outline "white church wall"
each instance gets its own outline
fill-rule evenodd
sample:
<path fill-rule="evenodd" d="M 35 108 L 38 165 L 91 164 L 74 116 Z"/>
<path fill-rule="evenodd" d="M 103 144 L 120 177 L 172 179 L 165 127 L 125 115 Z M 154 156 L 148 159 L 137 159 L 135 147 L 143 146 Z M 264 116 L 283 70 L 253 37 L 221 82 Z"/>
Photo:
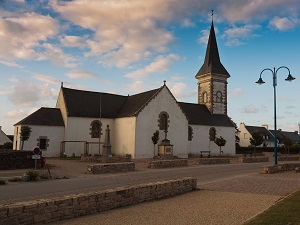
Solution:
<path fill-rule="evenodd" d="M 189 141 L 190 148 L 188 153 L 195 154 L 200 154 L 200 151 L 211 151 L 212 156 L 213 155 L 219 155 L 219 146 L 217 146 L 214 142 L 209 140 L 209 131 L 212 126 L 195 125 L 191 125 L 191 126 L 193 130 L 193 137 L 192 141 Z M 224 155 L 235 155 L 235 128 L 233 127 L 221 127 L 213 126 L 216 130 L 216 137 L 220 137 L 221 136 L 226 140 L 226 144 L 225 145 L 222 149 Z"/>
<path fill-rule="evenodd" d="M 159 129 L 158 124 L 159 114 L 163 111 L 167 112 L 169 116 L 170 124 L 169 122 L 168 134 L 167 138 L 169 139 L 174 146 L 174 154 L 180 157 L 187 157 L 188 122 L 185 116 L 178 105 L 175 100 L 169 92 L 165 86 L 157 96 L 148 103 L 142 111 L 138 114 L 136 124 L 136 133 L 135 158 L 152 158 L 154 154 L 153 144 L 151 138 L 154 132 Z M 160 130 L 160 137 L 159 144 L 164 138 L 164 132 Z M 157 144 L 155 154 L 157 155 Z"/>
<path fill-rule="evenodd" d="M 42 151 L 42 155 L 48 157 L 55 157 L 60 155 L 60 143 L 64 136 L 64 127 L 60 126 L 47 126 L 29 125 L 30 128 L 31 126 L 31 132 L 29 140 L 25 141 L 24 143 L 23 150 L 32 150 L 36 147 L 38 146 L 38 141 L 40 137 L 42 137 L 48 139 L 48 145 L 47 149 Z M 15 126 L 14 143 L 13 149 L 18 150 L 22 149 L 21 148 L 21 144 L 20 135 L 21 125 L 17 125 L 19 126 Z"/>
<path fill-rule="evenodd" d="M 57 100 L 56 107 L 56 108 L 60 108 L 60 109 L 64 122 L 65 126 L 67 123 L 67 111 L 65 101 L 63 96 L 62 89 L 60 89 L 59 95 Z"/>
<path fill-rule="evenodd" d="M 80 142 L 65 142 L 65 153 L 69 156 L 73 155 L 79 156 L 84 153 L 84 142 L 89 142 L 89 154 L 93 155 L 95 154 L 99 154 L 99 144 L 99 138 L 91 138 L 90 132 L 91 124 L 94 120 L 99 120 L 99 118 L 90 118 L 72 117 L 68 117 L 68 119 L 65 132 L 65 136 L 64 141 L 82 141 Z M 111 136 L 111 143 L 114 147 L 114 136 L 111 134 L 114 134 L 114 119 L 101 118 L 102 128 L 102 134 L 100 140 L 104 143 L 105 135 L 105 131 L 108 125 L 109 125 Z M 102 146 L 101 144 L 100 153 L 102 155 Z"/>
<path fill-rule="evenodd" d="M 136 117 L 127 117 L 125 118 L 119 118 L 115 119 L 115 129 L 113 135 L 115 139 L 114 145 L 112 147 L 112 152 L 118 155 L 120 155 L 131 154 L 133 158 L 134 154 L 135 146 L 135 135 L 136 121 Z"/>

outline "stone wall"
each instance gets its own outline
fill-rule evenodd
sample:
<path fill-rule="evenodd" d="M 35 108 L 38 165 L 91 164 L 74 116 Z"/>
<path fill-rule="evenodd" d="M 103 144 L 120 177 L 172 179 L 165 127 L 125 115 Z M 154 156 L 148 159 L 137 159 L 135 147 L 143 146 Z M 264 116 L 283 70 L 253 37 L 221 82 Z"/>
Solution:
<path fill-rule="evenodd" d="M 239 160 L 240 163 L 250 163 L 263 162 L 267 162 L 269 161 L 269 157 L 240 157 Z"/>
<path fill-rule="evenodd" d="M 81 155 L 81 161 L 88 162 L 108 163 L 128 162 L 131 162 L 132 158 L 130 154 L 127 154 L 123 156 L 110 156 L 112 157 L 104 156 L 100 156 L 102 157 L 96 156 L 89 156 Z"/>
<path fill-rule="evenodd" d="M 199 164 L 228 164 L 230 163 L 230 159 L 228 158 L 199 158 Z"/>
<path fill-rule="evenodd" d="M 197 186 L 197 182 L 196 178 L 189 178 L 188 178 L 144 184 L 130 187 L 125 187 L 102 191 L 73 195 L 69 195 L 64 197 L 49 199 L 45 199 L 29 202 L 19 203 L 7 205 L 0 205 L 0 224 L 11 225 L 24 225 L 48 223 L 97 213 L 103 211 L 130 205 L 136 204 L 147 201 L 164 198 L 181 194 L 191 191 L 196 190 Z"/>
<path fill-rule="evenodd" d="M 286 163 L 284 164 L 278 164 L 277 166 L 275 165 L 263 166 L 263 173 L 267 173 L 270 174 L 274 173 L 287 171 L 291 170 L 295 170 L 298 167 L 300 167 L 300 163 Z"/>
<path fill-rule="evenodd" d="M 164 168 L 177 167 L 188 166 L 188 160 L 186 159 L 176 159 L 172 160 L 159 160 L 151 161 L 149 164 L 148 168 Z"/>
<path fill-rule="evenodd" d="M 299 156 L 279 156 L 277 157 L 278 161 L 299 161 Z"/>
<path fill-rule="evenodd" d="M 135 163 L 133 162 L 125 162 L 121 163 L 110 163 L 96 164 L 88 166 L 88 172 L 95 174 L 112 173 L 127 172 L 131 171 L 135 171 Z"/>
<path fill-rule="evenodd" d="M 32 151 L 28 151 L 4 150 L 0 150 L 0 170 L 22 169 L 25 168 L 34 168 L 34 159 L 33 161 L 31 157 L 32 155 Z M 39 166 L 40 164 L 40 160 L 38 160 L 39 162 Z"/>

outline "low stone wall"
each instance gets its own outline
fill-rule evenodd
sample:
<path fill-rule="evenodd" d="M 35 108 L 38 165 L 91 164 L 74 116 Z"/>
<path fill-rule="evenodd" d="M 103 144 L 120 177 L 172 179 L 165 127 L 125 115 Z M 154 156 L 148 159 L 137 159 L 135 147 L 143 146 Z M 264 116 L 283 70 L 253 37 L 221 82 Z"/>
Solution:
<path fill-rule="evenodd" d="M 269 161 L 269 157 L 240 157 L 239 160 L 240 163 L 250 163 L 263 162 L 267 162 Z"/>
<path fill-rule="evenodd" d="M 103 211 L 139 203 L 173 196 L 196 190 L 197 186 L 197 182 L 196 178 L 183 178 L 181 179 L 144 184 L 130 187 L 125 187 L 102 191 L 86 193 L 85 194 L 69 195 L 64 197 L 49 199 L 44 199 L 37 201 L 28 202 L 6 205 L 0 205 L 0 224 L 11 225 L 25 225 L 47 223 L 93 214 Z"/>
<path fill-rule="evenodd" d="M 128 162 L 131 162 L 132 158 L 130 154 L 127 154 L 123 156 L 110 156 L 112 157 L 104 156 L 89 156 L 81 155 L 81 161 L 88 162 L 108 163 Z"/>
<path fill-rule="evenodd" d="M 199 164 L 228 164 L 230 163 L 230 159 L 228 158 L 200 158 L 199 160 Z"/>
<path fill-rule="evenodd" d="M 9 150 L 0 150 L 0 170 L 22 169 L 27 168 L 34 168 L 35 166 L 35 161 L 31 158 L 33 153 L 32 152 L 32 151 Z M 40 166 L 40 160 L 38 160 L 39 164 Z"/>
<path fill-rule="evenodd" d="M 279 156 L 277 157 L 278 161 L 299 161 L 299 156 Z"/>
<path fill-rule="evenodd" d="M 88 172 L 95 174 L 112 173 L 127 172 L 131 171 L 135 171 L 135 163 L 133 162 L 125 162 L 121 163 L 110 163 L 96 164 L 88 166 Z"/>
<path fill-rule="evenodd" d="M 276 166 L 277 165 L 273 165 L 263 166 L 263 173 L 267 173 L 269 174 L 281 172 L 292 170 L 294 170 L 298 167 L 300 167 L 300 163 L 286 163 L 284 164 L 279 164 Z"/>
<path fill-rule="evenodd" d="M 159 160 L 151 161 L 149 164 L 148 168 L 164 168 L 177 167 L 188 166 L 188 160 L 186 159 L 176 159 L 172 160 Z"/>

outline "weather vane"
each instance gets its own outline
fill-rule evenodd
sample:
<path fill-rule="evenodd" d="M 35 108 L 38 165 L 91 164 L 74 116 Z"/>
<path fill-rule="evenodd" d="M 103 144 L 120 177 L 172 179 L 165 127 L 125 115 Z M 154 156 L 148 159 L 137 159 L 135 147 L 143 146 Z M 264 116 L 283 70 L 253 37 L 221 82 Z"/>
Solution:
<path fill-rule="evenodd" d="M 213 12 L 211 13 L 212 21 L 213 21 L 214 10 L 210 10 Z"/>

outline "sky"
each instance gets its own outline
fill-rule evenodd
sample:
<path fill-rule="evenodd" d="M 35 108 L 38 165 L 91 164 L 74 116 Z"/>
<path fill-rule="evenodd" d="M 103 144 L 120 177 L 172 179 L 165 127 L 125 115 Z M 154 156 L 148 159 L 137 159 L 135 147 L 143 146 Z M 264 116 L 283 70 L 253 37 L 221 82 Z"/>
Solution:
<path fill-rule="evenodd" d="M 247 125 L 258 126 L 266 123 L 271 130 L 274 126 L 274 102 L 272 72 L 267 70 L 262 73 L 262 78 L 266 82 L 263 86 L 256 84 L 262 70 L 268 68 L 288 67 L 295 80 L 291 82 L 285 82 L 289 70 L 280 68 L 277 73 L 277 128 L 288 131 L 299 131 L 300 113 L 299 97 L 300 93 L 300 0 L 153 0 L 149 1 L 137 0 L 0 0 L 0 125 L 6 134 L 13 134 L 14 124 L 41 107 L 55 107 L 56 101 L 62 81 L 64 87 L 84 90 L 113 93 L 123 95 L 131 95 L 160 87 L 164 81 L 178 101 L 197 103 L 197 82 L 195 75 L 203 64 L 211 21 L 211 10 L 214 10 L 214 23 L 221 61 L 231 76 L 228 80 L 228 115 L 238 126 L 241 121 Z"/>

